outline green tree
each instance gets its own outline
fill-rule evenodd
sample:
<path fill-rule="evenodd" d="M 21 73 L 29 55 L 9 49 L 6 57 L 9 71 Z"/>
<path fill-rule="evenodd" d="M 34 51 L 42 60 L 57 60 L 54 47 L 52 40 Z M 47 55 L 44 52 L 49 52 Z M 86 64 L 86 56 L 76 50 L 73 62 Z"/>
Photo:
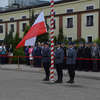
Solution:
<path fill-rule="evenodd" d="M 13 39 L 13 46 L 15 49 L 17 45 L 21 40 L 21 38 L 19 38 L 19 34 L 18 36 L 17 32 Z"/>
<path fill-rule="evenodd" d="M 60 42 L 64 42 L 63 30 L 61 29 L 60 29 L 58 37 L 58 41 Z"/>
<path fill-rule="evenodd" d="M 25 56 L 24 51 L 24 47 L 16 49 L 16 47 L 18 44 L 22 39 L 20 38 L 19 37 L 17 33 L 16 34 L 13 40 L 13 49 L 14 47 L 13 52 L 14 56 Z M 14 63 L 18 63 L 18 58 L 15 58 L 13 59 Z M 23 63 L 25 62 L 25 59 L 24 58 L 20 58 L 20 62 Z"/>
<path fill-rule="evenodd" d="M 48 32 L 42 35 L 38 36 L 37 37 L 37 43 L 39 41 L 40 42 L 44 42 L 49 40 L 49 33 Z"/>
<path fill-rule="evenodd" d="M 4 42 L 6 45 L 9 39 L 8 38 L 8 37 L 8 33 L 5 34 Z"/>
<path fill-rule="evenodd" d="M 11 31 L 10 30 L 9 35 L 7 32 L 4 39 L 4 43 L 7 45 L 8 45 L 12 44 L 13 46 L 13 32 Z"/>
<path fill-rule="evenodd" d="M 24 32 L 24 37 L 30 28 L 30 25 L 27 25 Z"/>
<path fill-rule="evenodd" d="M 54 37 L 54 43 L 58 42 L 57 41 L 57 37 L 55 35 Z"/>
<path fill-rule="evenodd" d="M 85 39 L 83 38 L 81 38 L 77 40 L 72 41 L 75 42 L 77 44 L 79 44 L 81 42 L 85 43 Z"/>
<path fill-rule="evenodd" d="M 93 41 L 93 42 L 97 43 L 100 47 L 100 39 L 97 39 Z"/>
<path fill-rule="evenodd" d="M 13 45 L 13 32 L 11 30 L 8 35 L 8 33 L 5 34 L 4 43 L 5 44 L 9 47 L 11 45 Z"/>

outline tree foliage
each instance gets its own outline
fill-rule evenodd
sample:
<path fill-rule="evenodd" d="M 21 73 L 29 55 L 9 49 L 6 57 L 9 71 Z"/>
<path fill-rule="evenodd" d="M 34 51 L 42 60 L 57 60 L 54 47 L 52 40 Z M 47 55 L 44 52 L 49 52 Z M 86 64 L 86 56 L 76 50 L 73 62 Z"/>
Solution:
<path fill-rule="evenodd" d="M 49 33 L 45 33 L 45 34 L 38 36 L 37 37 L 37 43 L 39 41 L 40 42 L 44 42 L 49 40 Z"/>
<path fill-rule="evenodd" d="M 64 42 L 63 30 L 61 29 L 60 29 L 58 37 L 58 41 L 60 42 Z"/>
<path fill-rule="evenodd" d="M 8 35 L 8 33 L 6 33 L 4 40 L 4 44 L 8 45 L 13 44 L 13 32 L 11 30 Z"/>

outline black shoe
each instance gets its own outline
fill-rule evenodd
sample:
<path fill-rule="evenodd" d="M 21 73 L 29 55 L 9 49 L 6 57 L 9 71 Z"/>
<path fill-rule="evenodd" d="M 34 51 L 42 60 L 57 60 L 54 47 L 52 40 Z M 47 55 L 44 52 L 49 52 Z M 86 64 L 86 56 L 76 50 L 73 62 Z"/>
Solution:
<path fill-rule="evenodd" d="M 44 77 L 43 81 L 49 81 L 49 79 L 45 78 Z"/>
<path fill-rule="evenodd" d="M 66 82 L 72 84 L 75 82 L 73 80 L 69 80 L 69 81 Z"/>
<path fill-rule="evenodd" d="M 55 83 L 62 83 L 62 81 L 56 80 Z"/>

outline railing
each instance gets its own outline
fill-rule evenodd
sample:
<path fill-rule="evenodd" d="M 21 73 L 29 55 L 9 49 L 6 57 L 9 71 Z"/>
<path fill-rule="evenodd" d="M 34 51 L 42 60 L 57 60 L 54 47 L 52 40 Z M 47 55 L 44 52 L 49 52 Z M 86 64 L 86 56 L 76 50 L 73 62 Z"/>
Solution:
<path fill-rule="evenodd" d="M 17 69 L 19 70 L 20 69 L 20 65 L 22 64 L 26 64 L 30 63 L 30 59 L 29 61 L 30 56 L 14 56 L 0 55 L 0 64 L 17 64 L 18 65 Z M 82 64 L 80 66 L 84 67 L 84 65 L 88 67 L 89 67 L 91 68 L 88 70 L 92 71 L 93 65 L 96 64 L 97 64 L 96 67 L 98 66 L 99 67 L 95 69 L 98 71 L 100 71 L 100 58 L 99 57 L 97 58 L 77 58 L 76 61 L 76 63 L 77 61 L 76 66 L 79 66 L 80 62 Z M 33 60 L 32 61 L 33 66 L 36 67 L 38 66 L 35 64 L 38 63 L 38 64 L 41 63 L 39 64 L 41 65 L 37 67 L 44 67 L 43 66 L 41 62 L 42 58 L 42 56 L 32 56 Z M 66 56 L 64 59 L 66 60 Z M 39 63 L 38 61 L 39 59 L 40 61 Z M 32 67 L 31 64 L 30 67 Z M 66 63 L 65 61 L 64 63 Z M 89 66 L 88 65 L 89 63 Z"/>

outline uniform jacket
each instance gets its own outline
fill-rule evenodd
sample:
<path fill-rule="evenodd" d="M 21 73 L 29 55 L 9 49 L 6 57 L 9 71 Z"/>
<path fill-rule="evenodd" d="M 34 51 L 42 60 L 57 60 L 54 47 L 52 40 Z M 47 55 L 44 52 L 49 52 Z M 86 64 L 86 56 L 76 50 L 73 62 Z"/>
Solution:
<path fill-rule="evenodd" d="M 43 63 L 47 63 L 50 62 L 50 51 L 49 47 L 47 48 L 44 47 L 42 50 L 42 61 Z"/>
<path fill-rule="evenodd" d="M 67 58 L 66 59 L 66 64 L 76 64 L 76 56 L 77 54 L 75 49 L 73 48 L 68 48 L 66 51 L 67 56 L 66 54 Z"/>
<path fill-rule="evenodd" d="M 30 49 L 26 47 L 25 50 L 25 55 L 28 56 L 29 55 L 28 50 Z"/>
<path fill-rule="evenodd" d="M 100 52 L 98 47 L 92 47 L 91 49 L 91 53 L 92 57 L 96 57 L 100 56 Z"/>
<path fill-rule="evenodd" d="M 34 56 L 41 56 L 41 47 L 37 47 L 39 46 L 35 47 L 34 52 Z"/>
<path fill-rule="evenodd" d="M 79 47 L 77 50 L 77 57 L 80 58 L 84 58 L 85 56 L 85 48 L 83 47 Z"/>
<path fill-rule="evenodd" d="M 86 46 L 84 50 L 85 54 L 84 57 L 87 58 L 91 58 L 91 48 L 87 47 Z"/>
<path fill-rule="evenodd" d="M 64 50 L 61 48 L 57 48 L 55 51 L 55 64 L 59 64 L 63 63 L 64 57 Z"/>

